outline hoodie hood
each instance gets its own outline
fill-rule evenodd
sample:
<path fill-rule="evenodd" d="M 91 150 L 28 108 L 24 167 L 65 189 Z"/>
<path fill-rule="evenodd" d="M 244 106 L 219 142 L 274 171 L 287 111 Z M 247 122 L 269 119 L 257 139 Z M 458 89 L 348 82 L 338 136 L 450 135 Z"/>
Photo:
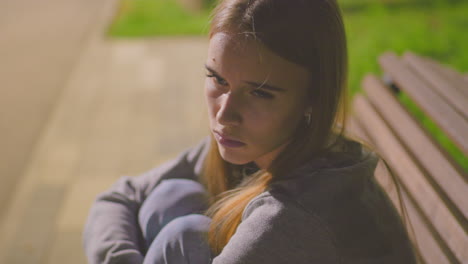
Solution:
<path fill-rule="evenodd" d="M 290 173 L 287 178 L 273 181 L 270 187 L 270 192 L 278 191 L 294 197 L 305 206 L 312 206 L 312 204 L 324 204 L 350 193 L 356 194 L 364 191 L 364 187 L 369 181 L 374 180 L 374 174 L 379 158 L 376 153 L 368 150 L 356 141 L 347 140 L 345 141 L 347 152 L 334 152 L 324 157 L 310 161 L 304 165 Z"/>
<path fill-rule="evenodd" d="M 286 178 L 271 181 L 268 190 L 259 197 L 270 197 L 270 203 L 278 203 L 285 208 L 295 208 L 302 213 L 295 214 L 293 209 L 284 214 L 288 221 L 306 216 L 303 220 L 304 231 L 314 226 L 314 221 L 320 222 L 323 229 L 330 235 L 337 250 L 336 254 L 345 260 L 356 260 L 356 263 L 406 263 L 415 263 L 410 243 L 398 213 L 385 193 L 373 175 L 380 157 L 376 153 L 367 149 L 362 144 L 347 139 L 345 151 L 335 152 L 316 160 L 312 160 L 288 174 Z M 309 241 L 304 241 L 305 244 L 318 238 L 311 236 Z"/>

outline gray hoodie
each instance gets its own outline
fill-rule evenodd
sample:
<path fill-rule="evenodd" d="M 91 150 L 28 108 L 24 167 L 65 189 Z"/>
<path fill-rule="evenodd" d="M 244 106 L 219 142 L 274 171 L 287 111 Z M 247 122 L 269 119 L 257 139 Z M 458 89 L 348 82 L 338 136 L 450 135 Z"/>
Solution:
<path fill-rule="evenodd" d="M 336 153 L 325 158 L 314 160 L 291 172 L 286 179 L 274 181 L 268 189 L 250 201 L 243 213 L 242 220 L 235 233 L 220 254 L 213 259 L 212 264 L 251 264 L 266 263 L 270 264 L 351 263 L 355 264 L 376 263 L 416 263 L 414 255 L 398 214 L 391 202 L 375 180 L 374 173 L 378 160 L 375 153 L 366 151 L 359 143 L 348 141 L 348 153 Z M 91 208 L 84 232 L 84 245 L 89 263 L 142 263 L 144 257 L 140 251 L 144 240 L 138 225 L 138 210 L 149 194 L 162 180 L 170 178 L 182 178 L 198 180 L 209 145 L 209 139 L 205 139 L 199 145 L 184 152 L 179 157 L 137 177 L 123 177 L 107 191 L 98 196 Z"/>

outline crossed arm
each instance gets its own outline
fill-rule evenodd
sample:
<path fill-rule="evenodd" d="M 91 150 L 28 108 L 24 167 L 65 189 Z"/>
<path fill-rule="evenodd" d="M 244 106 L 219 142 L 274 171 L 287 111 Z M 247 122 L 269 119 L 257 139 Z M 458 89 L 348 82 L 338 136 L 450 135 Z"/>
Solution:
<path fill-rule="evenodd" d="M 272 264 L 295 263 L 338 263 L 337 254 L 330 235 L 319 220 L 298 207 L 288 197 L 272 196 L 268 193 L 264 193 L 252 200 L 246 208 L 243 215 L 243 219 L 236 232 L 220 254 L 212 260 L 212 264 L 250 264 L 267 263 Z M 195 179 L 201 169 L 201 165 L 209 142 L 206 140 L 198 146 L 181 154 L 178 158 L 162 165 L 149 172 L 137 177 L 123 177 L 107 191 L 98 196 L 91 208 L 84 232 L 84 245 L 89 264 L 104 263 L 109 264 L 124 263 L 138 264 L 143 263 L 145 253 L 144 240 L 138 222 L 138 213 L 141 205 L 149 194 L 163 179 L 174 178 L 182 178 Z"/>

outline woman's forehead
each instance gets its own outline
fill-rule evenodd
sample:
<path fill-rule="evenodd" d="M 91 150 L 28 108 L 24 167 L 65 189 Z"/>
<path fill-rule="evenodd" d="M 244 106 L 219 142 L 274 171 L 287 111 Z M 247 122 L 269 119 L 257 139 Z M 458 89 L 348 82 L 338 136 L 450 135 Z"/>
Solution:
<path fill-rule="evenodd" d="M 228 59 L 232 57 L 232 58 L 245 57 L 251 58 L 251 62 L 261 63 L 260 59 L 263 52 L 262 51 L 263 46 L 257 41 L 255 41 L 247 37 L 234 35 L 221 32 L 214 34 L 210 40 L 209 55 L 214 56 L 223 57 Z"/>
<path fill-rule="evenodd" d="M 292 83 L 295 85 L 301 85 L 309 81 L 309 73 L 306 69 L 283 58 L 277 55 L 271 51 L 265 46 L 251 37 L 247 37 L 232 35 L 225 33 L 216 33 L 211 37 L 208 53 L 207 66 L 214 69 L 221 74 L 226 72 L 238 75 L 246 75 L 250 78 L 259 78 L 259 80 L 267 78 L 278 85 L 289 85 Z"/>

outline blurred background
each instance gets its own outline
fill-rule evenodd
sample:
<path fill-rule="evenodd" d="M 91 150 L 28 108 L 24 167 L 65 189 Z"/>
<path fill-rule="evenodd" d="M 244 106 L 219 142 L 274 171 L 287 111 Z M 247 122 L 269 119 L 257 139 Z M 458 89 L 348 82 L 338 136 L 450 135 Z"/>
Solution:
<path fill-rule="evenodd" d="M 203 64 L 207 53 L 209 14 L 214 4 L 213 0 L 45 0 L 0 0 L 0 153 L 2 160 L 0 164 L 0 263 L 86 263 L 82 247 L 81 234 L 90 205 L 96 196 L 123 175 L 137 175 L 171 158 L 209 134 L 202 93 L 204 78 Z M 360 91 L 360 82 L 366 73 L 382 74 L 376 58 L 385 51 L 393 51 L 399 54 L 409 50 L 448 65 L 463 73 L 468 72 L 468 33 L 468 1 L 460 0 L 339 0 L 343 11 L 348 39 L 350 62 L 349 88 L 352 96 Z M 467 172 L 468 158 L 406 97 L 401 95 L 400 99 Z"/>

